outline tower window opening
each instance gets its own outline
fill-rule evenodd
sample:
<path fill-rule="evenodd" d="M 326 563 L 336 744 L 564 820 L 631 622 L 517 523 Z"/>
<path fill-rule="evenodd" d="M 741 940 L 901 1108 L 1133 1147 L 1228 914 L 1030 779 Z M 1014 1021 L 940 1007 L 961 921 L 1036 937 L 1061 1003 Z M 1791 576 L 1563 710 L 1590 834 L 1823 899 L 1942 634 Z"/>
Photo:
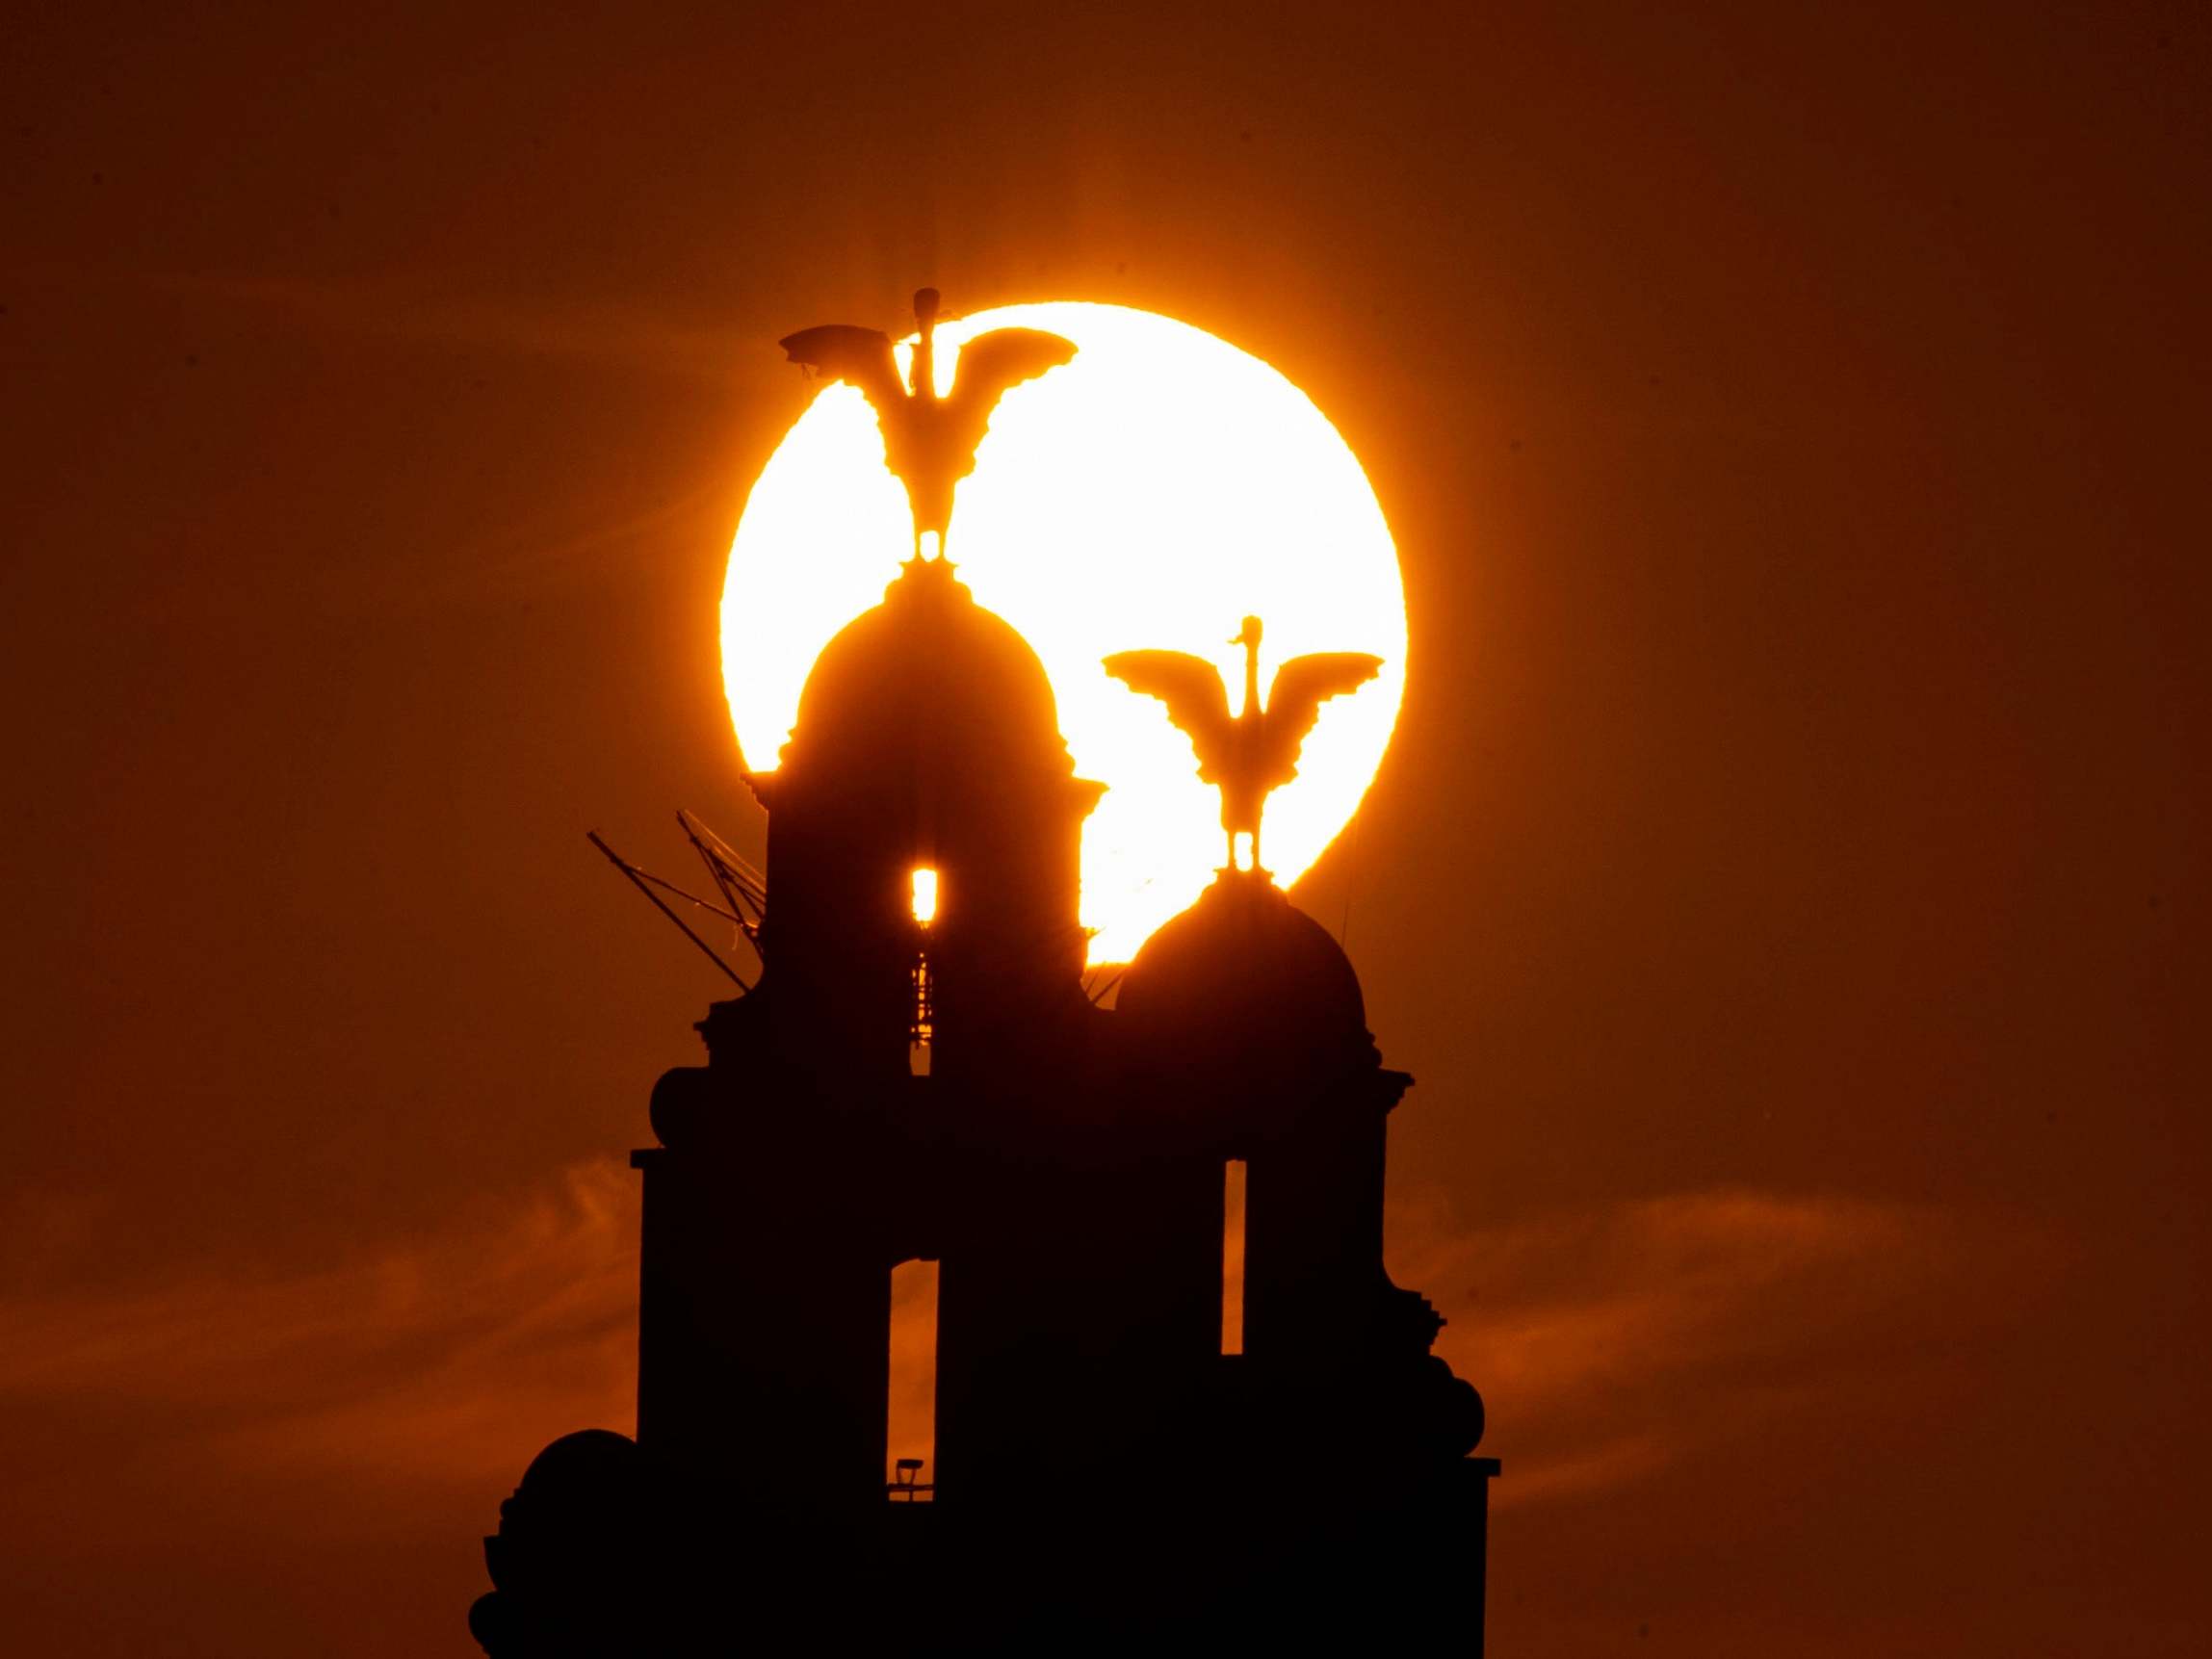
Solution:
<path fill-rule="evenodd" d="M 891 1502 L 933 1502 L 933 1475 L 939 1263 L 913 1258 L 892 1269 L 892 1307 L 889 1330 L 889 1381 L 886 1426 L 886 1494 Z"/>
<path fill-rule="evenodd" d="M 910 972 L 911 988 L 909 1044 L 910 1073 L 916 1076 L 929 1076 L 931 1051 L 933 1044 L 933 995 L 928 958 L 924 952 L 916 952 Z"/>
<path fill-rule="evenodd" d="M 1226 1162 L 1224 1184 L 1224 1222 L 1222 1266 L 1221 1350 L 1224 1355 L 1243 1354 L 1245 1237 L 1247 1169 L 1244 1159 L 1231 1159 Z"/>
<path fill-rule="evenodd" d="M 911 987 L 909 1047 L 910 1074 L 917 1076 L 929 1076 L 933 1031 L 933 997 L 927 952 L 917 949 L 910 972 Z M 917 867 L 911 873 L 910 904 L 913 916 L 921 929 L 927 931 L 937 913 L 938 876 L 934 868 Z"/>

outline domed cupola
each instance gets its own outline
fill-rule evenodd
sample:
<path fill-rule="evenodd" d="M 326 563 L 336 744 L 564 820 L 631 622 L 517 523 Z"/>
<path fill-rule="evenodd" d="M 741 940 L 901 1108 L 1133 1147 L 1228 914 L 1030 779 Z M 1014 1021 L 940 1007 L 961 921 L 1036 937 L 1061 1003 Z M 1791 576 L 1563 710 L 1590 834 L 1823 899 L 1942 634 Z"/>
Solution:
<path fill-rule="evenodd" d="M 1264 873 L 1225 869 L 1191 907 L 1163 925 L 1142 947 L 1123 977 L 1117 999 L 1117 1023 L 1140 1067 L 1154 1060 L 1186 1073 L 1235 1083 L 1236 1093 L 1281 1100 L 1318 1091 L 1355 1072 L 1380 1063 L 1366 1025 L 1362 990 L 1348 958 L 1323 926 L 1296 908 Z"/>
<path fill-rule="evenodd" d="M 798 776 L 854 784 L 914 786 L 930 762 L 941 781 L 948 766 L 997 784 L 1012 773 L 1047 772 L 1070 778 L 1074 768 L 1057 727 L 1055 698 L 1042 663 L 1018 630 L 976 602 L 948 560 L 915 560 L 887 587 L 882 603 L 852 620 L 823 648 L 805 682 L 793 737 L 782 751 L 779 779 Z"/>
<path fill-rule="evenodd" d="M 849 623 L 821 652 L 802 692 L 797 720 L 777 771 L 749 779 L 770 814 L 763 982 L 780 1007 L 808 1009 L 814 1036 L 832 1037 L 855 1069 L 904 1071 L 921 957 L 927 956 L 933 1035 L 947 1051 L 964 1038 L 1020 1028 L 1040 998 L 1079 1001 L 1084 940 L 1078 919 L 1080 827 L 1103 787 L 1079 780 L 1059 731 L 1053 688 L 1035 653 L 1009 623 L 977 605 L 946 560 L 915 560 L 888 586 L 883 603 Z M 927 871 L 936 908 L 925 928 L 914 910 L 917 872 Z"/>

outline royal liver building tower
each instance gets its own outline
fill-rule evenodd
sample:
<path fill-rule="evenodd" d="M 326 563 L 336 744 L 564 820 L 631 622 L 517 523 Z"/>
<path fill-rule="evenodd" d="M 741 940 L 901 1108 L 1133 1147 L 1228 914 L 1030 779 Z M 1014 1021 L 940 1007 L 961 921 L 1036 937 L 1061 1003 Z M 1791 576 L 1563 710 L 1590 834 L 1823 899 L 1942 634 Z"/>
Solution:
<path fill-rule="evenodd" d="M 699 1021 L 706 1062 L 663 1076 L 650 1098 L 654 1146 L 632 1157 L 644 1184 L 637 1439 L 593 1430 L 555 1441 L 531 1465 L 485 1546 L 493 1585 L 469 1621 L 488 1656 L 1127 1650 L 1139 1640 L 1281 1642 L 1302 1651 L 1373 1651 L 1441 1631 L 1480 1653 L 1490 1460 L 1470 1456 L 1484 1427 L 1480 1397 L 1429 1350 L 1442 1322 L 1423 1296 L 1391 1283 L 1382 1261 L 1386 1130 L 1413 1079 L 1382 1063 L 1347 956 L 1259 867 L 1259 814 L 1323 696 L 1353 693 L 1372 659 L 1309 657 L 1285 665 L 1264 708 L 1248 683 L 1241 714 L 1184 660 L 1137 649 L 1101 667 L 1164 701 L 1222 792 L 1231 857 L 1210 890 L 1143 946 L 1106 1010 L 1084 993 L 1078 846 L 1102 787 L 1075 776 L 1045 671 L 1017 631 L 975 602 L 948 560 L 919 557 L 819 657 L 777 770 L 751 779 L 769 822 L 758 984 Z M 872 330 L 812 330 L 786 342 L 794 355 L 869 390 L 921 521 L 950 491 L 989 414 L 927 396 L 928 294 L 913 397 Z M 934 1455 L 927 1469 L 886 1470 L 893 1270 L 914 1259 L 938 1263 Z M 1225 1190 L 1235 1168 L 1243 1190 L 1241 1341 L 1224 1341 Z M 1042 335 L 999 345 L 1006 379 L 1048 371 L 1073 348 Z"/>

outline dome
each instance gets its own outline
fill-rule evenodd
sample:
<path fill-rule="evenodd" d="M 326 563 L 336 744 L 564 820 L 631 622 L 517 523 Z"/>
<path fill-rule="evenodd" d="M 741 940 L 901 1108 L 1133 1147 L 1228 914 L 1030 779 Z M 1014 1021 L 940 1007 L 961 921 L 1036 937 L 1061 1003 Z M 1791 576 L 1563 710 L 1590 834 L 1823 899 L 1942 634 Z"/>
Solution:
<path fill-rule="evenodd" d="M 642 1485 L 642 1455 L 634 1439 L 612 1431 L 593 1429 L 576 1432 L 560 1438 L 541 1450 L 526 1469 L 517 1493 L 518 1498 L 555 1504 L 568 1500 L 589 1509 L 601 1509 Z"/>
<path fill-rule="evenodd" d="M 946 560 L 910 561 L 886 590 L 884 602 L 848 623 L 820 652 L 802 691 L 794 736 L 783 751 L 784 763 L 813 771 L 831 756 L 842 772 L 848 764 L 872 767 L 876 756 L 953 753 L 992 767 L 1047 767 L 1070 775 L 1074 768 L 1058 728 L 1056 705 L 1049 679 L 1033 649 L 1008 622 L 977 605 Z"/>
<path fill-rule="evenodd" d="M 1374 1059 L 1359 981 L 1348 958 L 1323 926 L 1299 910 L 1263 875 L 1224 869 L 1194 905 L 1158 928 L 1124 972 L 1115 1009 L 1131 1039 L 1185 1068 L 1231 1070 L 1256 1079 L 1330 1078 Z"/>

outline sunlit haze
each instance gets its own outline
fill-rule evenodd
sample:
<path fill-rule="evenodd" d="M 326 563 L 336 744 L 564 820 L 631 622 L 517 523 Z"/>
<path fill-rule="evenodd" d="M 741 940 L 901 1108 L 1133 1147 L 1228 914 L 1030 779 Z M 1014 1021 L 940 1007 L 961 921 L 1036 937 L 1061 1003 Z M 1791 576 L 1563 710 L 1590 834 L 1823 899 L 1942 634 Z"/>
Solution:
<path fill-rule="evenodd" d="M 947 550 L 977 601 L 1017 627 L 1044 661 L 1078 773 L 1110 786 L 1084 830 L 1081 907 L 1096 962 L 1126 960 L 1157 926 L 1195 899 L 1224 859 L 1218 799 L 1160 704 L 1107 678 L 1099 663 L 1111 651 L 1164 647 L 1210 658 L 1240 697 L 1243 651 L 1229 641 L 1246 613 L 1262 618 L 1262 692 L 1283 660 L 1310 652 L 1361 650 L 1384 659 L 1376 683 L 1325 705 L 1293 781 L 1267 800 L 1264 861 L 1286 887 L 1310 868 L 1351 817 L 1385 752 L 1403 692 L 1407 626 L 1394 545 L 1369 484 L 1345 442 L 1305 394 L 1262 360 L 1185 324 L 1128 308 L 1071 302 L 1006 307 L 938 325 L 937 382 L 950 390 L 960 342 L 993 327 L 1021 324 L 1059 332 L 1080 348 L 1074 362 L 1006 393 L 957 497 Z M 815 656 L 843 624 L 876 603 L 913 544 L 906 495 L 888 470 L 872 412 L 857 388 L 826 385 L 784 438 L 751 491 L 732 550 L 720 617 L 725 685 L 744 762 L 758 771 L 775 766 Z"/>

